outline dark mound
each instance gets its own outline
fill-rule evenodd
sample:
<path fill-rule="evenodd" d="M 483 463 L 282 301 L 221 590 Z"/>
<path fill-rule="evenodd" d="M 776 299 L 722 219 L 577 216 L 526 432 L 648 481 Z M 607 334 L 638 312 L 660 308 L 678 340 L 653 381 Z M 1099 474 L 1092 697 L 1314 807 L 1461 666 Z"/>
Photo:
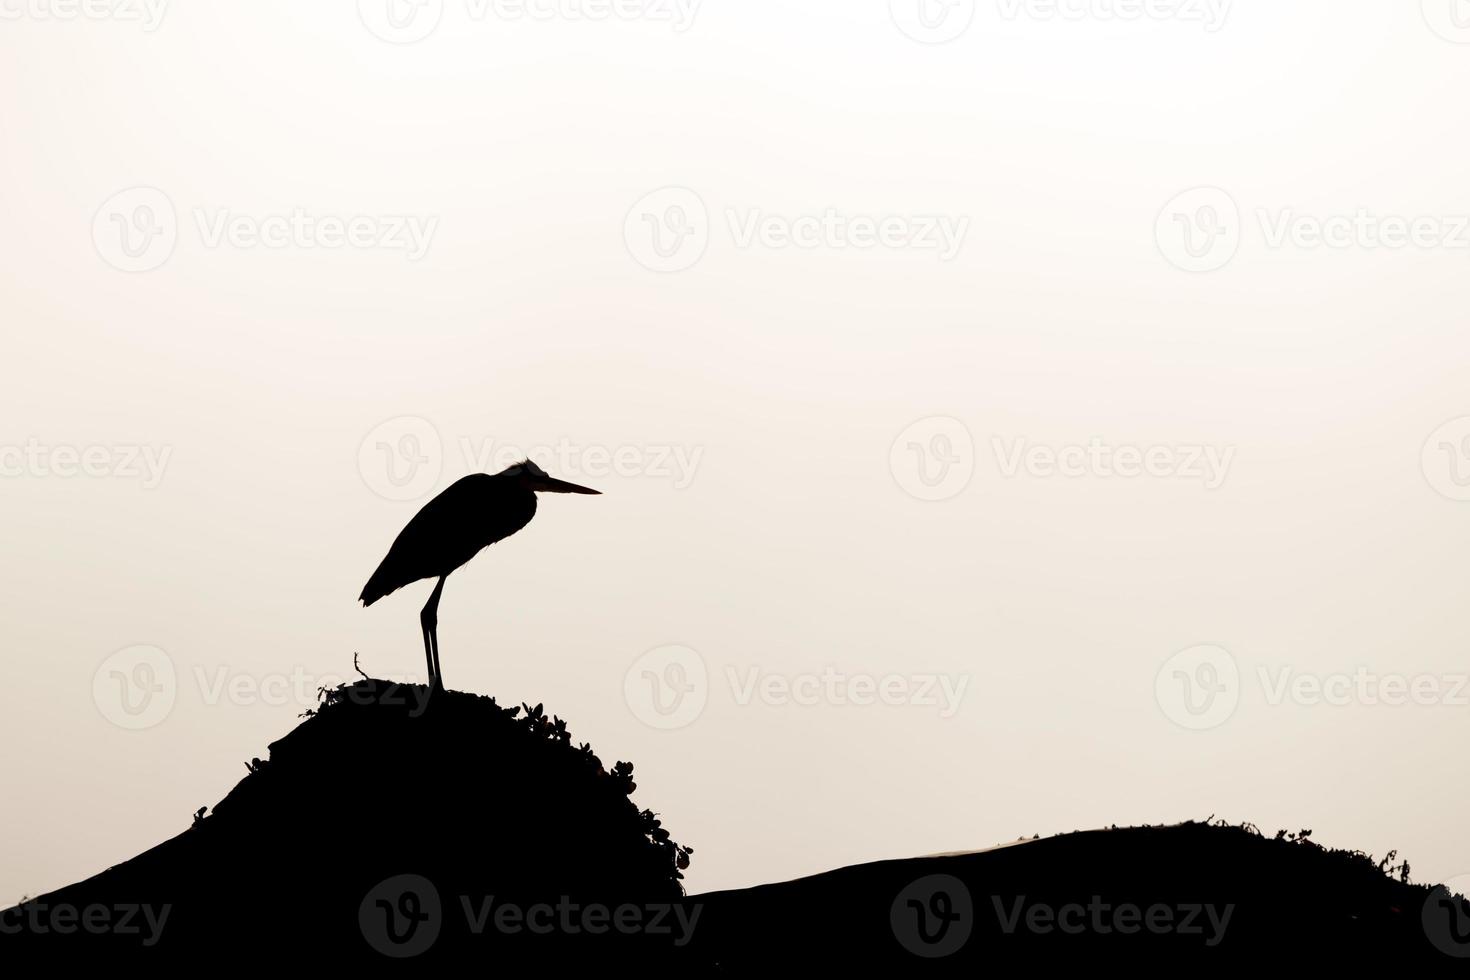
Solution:
<path fill-rule="evenodd" d="M 1214 968 L 1377 966 L 1434 973 L 1470 962 L 1470 909 L 1444 892 L 1408 883 L 1408 866 L 1317 846 L 1307 833 L 1266 838 L 1252 828 L 1207 823 L 1083 832 L 974 853 L 863 864 L 792 882 L 685 898 L 679 882 L 690 851 L 674 843 L 653 814 L 632 804 L 632 765 L 603 766 L 587 746 L 574 746 L 564 724 L 534 708 L 503 709 L 489 698 L 367 680 L 325 693 L 321 710 L 282 740 L 217 807 L 176 838 L 95 877 L 0 914 L 0 962 L 14 970 L 39 955 L 49 969 L 82 961 L 117 966 L 410 969 L 462 966 L 572 974 L 653 969 L 690 976 L 979 975 L 1023 970 L 1174 967 L 1210 974 Z"/>
<path fill-rule="evenodd" d="M 29 924 L 16 935 L 0 935 L 0 951 L 22 945 L 50 954 L 125 956 L 156 961 L 384 962 L 412 953 L 415 965 L 473 952 L 502 960 L 659 955 L 668 940 L 639 931 L 633 917 L 681 900 L 680 868 L 688 864 L 688 850 L 674 843 L 653 814 L 632 804 L 632 764 L 604 767 L 588 746 L 574 746 L 562 720 L 545 717 L 539 707 L 503 709 L 490 698 L 365 680 L 325 693 L 321 710 L 272 746 L 268 761 L 253 760 L 248 777 L 191 829 L 128 862 L 6 914 L 5 922 Z M 103 929 L 76 928 L 63 935 L 55 909 L 111 909 Z M 117 934 L 121 907 L 138 907 L 130 921 L 137 934 Z M 610 921 L 623 908 L 625 929 Z"/>
<path fill-rule="evenodd" d="M 1093 831 L 1022 842 L 989 851 L 855 866 L 796 881 L 691 898 L 704 907 L 694 945 L 730 975 L 756 975 L 775 962 L 791 973 L 893 973 L 977 977 L 999 968 L 1021 969 L 1173 966 L 1199 970 L 1260 966 L 1277 972 L 1287 966 L 1372 965 L 1397 969 L 1464 966 L 1470 953 L 1470 909 L 1444 891 L 1407 883 L 1408 869 L 1355 852 L 1327 850 L 1311 842 L 1309 833 L 1266 838 L 1253 829 L 1208 822 L 1181 825 Z"/>

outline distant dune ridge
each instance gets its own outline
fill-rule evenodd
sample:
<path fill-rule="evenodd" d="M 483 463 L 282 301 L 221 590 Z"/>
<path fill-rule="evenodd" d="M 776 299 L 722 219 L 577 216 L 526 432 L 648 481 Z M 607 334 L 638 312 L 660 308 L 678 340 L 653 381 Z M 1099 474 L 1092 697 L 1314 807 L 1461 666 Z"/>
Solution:
<path fill-rule="evenodd" d="M 1001 965 L 1016 969 L 1157 963 L 1199 968 L 1301 965 L 1317 969 L 1333 965 L 1456 968 L 1470 952 L 1470 910 L 1443 890 L 1406 883 L 1406 870 L 1358 853 L 1323 849 L 1301 835 L 1263 836 L 1252 828 L 1202 822 L 1166 826 L 1099 830 L 1024 841 L 985 851 L 890 861 L 846 868 L 802 880 L 704 896 L 701 942 L 718 953 L 732 975 L 755 975 L 763 962 L 781 961 L 793 970 L 872 969 L 973 977 Z"/>
<path fill-rule="evenodd" d="M 1408 883 L 1408 866 L 1319 847 L 1303 834 L 1267 838 L 1251 829 L 1210 822 L 1077 833 L 974 853 L 879 862 L 758 888 L 686 897 L 680 882 L 693 850 L 674 841 L 656 815 L 633 804 L 632 764 L 607 765 L 538 707 L 503 708 L 490 698 L 367 679 L 324 692 L 321 709 L 272 746 L 229 795 L 181 835 L 92 878 L 0 913 L 0 962 L 190 965 L 339 965 L 370 970 L 430 966 L 661 967 L 689 975 L 746 976 L 887 971 L 973 977 L 998 966 L 1175 964 L 1179 966 L 1376 964 L 1433 969 L 1470 963 L 1470 910 L 1443 891 Z"/>

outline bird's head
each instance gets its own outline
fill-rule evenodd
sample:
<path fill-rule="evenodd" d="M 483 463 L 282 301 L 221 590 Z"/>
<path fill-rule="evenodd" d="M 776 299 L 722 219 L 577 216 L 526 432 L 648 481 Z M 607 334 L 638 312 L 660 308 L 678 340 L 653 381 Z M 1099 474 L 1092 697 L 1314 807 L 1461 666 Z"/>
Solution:
<path fill-rule="evenodd" d="M 505 470 L 503 475 L 510 476 L 522 486 L 534 492 L 567 493 L 601 495 L 599 491 L 551 477 L 536 464 L 528 459 Z"/>

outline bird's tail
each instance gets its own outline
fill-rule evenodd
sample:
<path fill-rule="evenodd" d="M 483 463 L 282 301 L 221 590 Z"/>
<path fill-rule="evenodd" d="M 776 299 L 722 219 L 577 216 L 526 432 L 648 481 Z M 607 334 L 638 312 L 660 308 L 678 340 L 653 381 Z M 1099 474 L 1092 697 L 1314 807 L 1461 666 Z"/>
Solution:
<path fill-rule="evenodd" d="M 383 567 L 380 566 L 365 585 L 359 598 L 365 607 L 370 606 L 379 599 L 394 591 L 394 588 L 387 583 Z"/>

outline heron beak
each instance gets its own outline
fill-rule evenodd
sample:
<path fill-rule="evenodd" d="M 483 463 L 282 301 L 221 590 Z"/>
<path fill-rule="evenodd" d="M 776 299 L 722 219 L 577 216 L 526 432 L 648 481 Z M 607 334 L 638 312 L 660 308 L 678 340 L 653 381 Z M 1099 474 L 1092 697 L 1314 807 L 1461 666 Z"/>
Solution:
<path fill-rule="evenodd" d="M 584 494 L 591 495 L 601 495 L 600 491 L 553 478 L 547 477 L 536 489 L 543 492 Z"/>

